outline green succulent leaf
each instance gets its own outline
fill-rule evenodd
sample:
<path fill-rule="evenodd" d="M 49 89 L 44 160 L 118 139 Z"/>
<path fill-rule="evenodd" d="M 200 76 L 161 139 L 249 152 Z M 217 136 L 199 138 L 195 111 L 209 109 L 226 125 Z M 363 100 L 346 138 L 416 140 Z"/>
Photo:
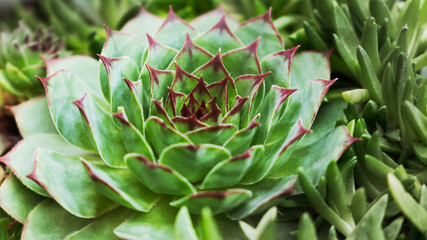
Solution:
<path fill-rule="evenodd" d="M 401 210 L 405 215 L 411 222 L 420 232 L 425 233 L 426 231 L 426 224 L 425 222 L 427 218 L 427 211 L 417 203 L 411 195 L 406 192 L 401 183 L 393 174 L 389 173 L 387 177 L 388 183 L 390 190 L 391 194 L 395 200 Z"/>
<path fill-rule="evenodd" d="M 187 240 L 185 239 L 192 240 L 198 240 L 197 235 L 193 226 L 190 215 L 188 210 L 185 206 L 181 208 L 176 217 L 174 231 L 175 239 L 180 240 Z"/>
<path fill-rule="evenodd" d="M 84 218 L 94 218 L 118 206 L 106 198 L 96 190 L 96 186 L 90 178 L 86 168 L 83 165 L 78 157 L 68 157 L 48 150 L 40 149 L 35 152 L 35 163 L 33 172 L 27 176 L 42 187 L 64 208 L 75 215 Z M 81 195 L 76 195 L 76 188 Z M 79 186 L 85 186 L 82 190 Z M 99 159 L 95 159 L 94 161 L 99 161 Z M 55 171 L 50 170 L 55 168 Z"/>
<path fill-rule="evenodd" d="M 45 190 L 33 181 L 26 177 L 34 170 L 34 155 L 37 149 L 41 148 L 45 149 L 49 149 L 67 156 L 86 156 L 91 155 L 91 153 L 75 147 L 66 142 L 57 134 L 33 134 L 20 142 L 6 155 L 1 158 L 1 161 L 7 165 L 13 172 L 18 179 L 26 186 L 38 194 L 45 196 L 49 196 Z"/>
<path fill-rule="evenodd" d="M 181 195 L 185 194 L 194 193 L 195 190 L 191 183 L 187 179 L 177 172 L 170 168 L 166 166 L 152 162 L 143 156 L 136 154 L 128 154 L 125 158 L 125 162 L 129 168 L 142 183 L 154 192 L 166 194 L 176 194 Z"/>
<path fill-rule="evenodd" d="M 159 158 L 159 163 L 172 168 L 179 172 L 191 182 L 197 182 L 201 181 L 208 172 L 217 164 L 231 157 L 230 153 L 225 149 L 219 146 L 207 144 L 198 145 L 180 144 L 176 144 L 170 146 L 164 150 Z M 192 169 L 198 169 L 197 173 Z"/>
<path fill-rule="evenodd" d="M 45 97 L 37 97 L 30 100 L 15 106 L 11 107 L 12 112 L 16 121 L 22 137 L 26 137 L 33 134 L 44 133 L 49 133 L 53 134 L 58 132 L 57 131 L 53 123 L 49 113 L 49 110 L 46 99 Z"/>
<path fill-rule="evenodd" d="M 294 188 L 299 167 L 304 167 L 310 176 L 309 181 L 317 184 L 330 162 L 337 160 L 356 139 L 351 137 L 345 127 L 335 127 L 335 119 L 341 116 L 342 105 L 330 102 L 328 109 L 320 112 L 320 122 L 314 120 L 328 90 L 335 81 L 330 81 L 329 52 L 303 52 L 295 55 L 297 48 L 285 50 L 282 39 L 271 19 L 271 11 L 239 25 L 219 8 L 195 20 L 190 24 L 179 18 L 171 8 L 166 19 L 159 18 L 142 9 L 118 31 L 106 27 L 106 40 L 98 62 L 90 57 L 78 56 L 55 59 L 45 59 L 48 77 L 39 78 L 45 89 L 46 97 L 16 108 L 16 115 L 24 116 L 18 122 L 26 138 L 1 160 L 13 171 L 15 182 L 21 181 L 28 189 L 19 184 L 9 191 L 10 177 L 0 188 L 0 205 L 27 224 L 22 233 L 27 239 L 49 236 L 53 239 L 87 239 L 92 237 L 106 239 L 201 239 L 244 238 L 236 221 L 264 211 L 279 203 L 287 196 L 300 191 L 298 187 Z M 274 239 L 277 209 L 268 212 L 255 229 L 241 222 L 244 231 L 254 239 Z M 347 9 L 330 2 L 330 9 L 339 13 L 337 28 L 349 35 L 344 38 L 343 46 L 348 49 L 357 39 L 350 40 L 352 29 L 346 29 Z M 67 13 L 70 3 L 61 3 L 54 6 L 65 16 L 54 16 L 81 25 L 84 21 L 79 15 Z M 112 24 L 117 17 L 114 10 L 118 5 L 113 1 L 107 0 L 100 16 L 108 17 L 107 23 Z M 338 192 L 348 190 L 342 185 L 337 185 L 332 194 L 340 197 L 333 200 L 340 213 L 351 213 Z M 52 233 L 45 228 L 52 219 L 49 208 L 60 217 L 59 223 L 70 221 L 70 226 L 52 228 Z M 6 75 L 35 73 L 38 69 L 13 67 L 10 63 Z M 30 118 L 22 111 L 35 107 L 42 114 L 32 123 L 22 123 Z M 43 101 L 47 101 L 54 128 L 37 128 L 38 125 L 48 121 Z M 44 197 L 53 197 L 51 206 L 40 204 L 27 216 L 32 207 Z M 343 177 L 347 178 L 354 166 L 353 160 L 344 167 Z M 19 199 L 23 207 L 19 208 L 8 195 L 14 195 L 23 192 Z M 409 93 L 414 85 L 408 85 L 401 99 L 410 100 Z M 42 196 L 29 201 L 23 198 L 31 195 L 30 189 Z M 366 116 L 375 116 L 375 106 L 366 109 Z M 342 178 L 333 164 L 333 180 Z M 102 37 L 95 29 L 94 43 Z M 38 133 L 51 131 L 58 134 L 43 135 Z M 193 222 L 198 214 L 202 216 L 199 222 Z M 347 230 L 345 224 L 338 229 Z M 313 124 L 313 134 L 308 134 Z M 83 218 L 95 218 L 89 222 Z"/>
<path fill-rule="evenodd" d="M 15 219 L 22 223 L 24 223 L 33 208 L 45 199 L 45 198 L 35 193 L 29 189 L 24 186 L 15 176 L 11 175 L 6 179 L 5 179 L 0 188 L 0 203 L 3 209 L 11 216 Z M 15 201 L 8 201 L 9 198 L 13 198 Z"/>
<path fill-rule="evenodd" d="M 42 239 L 51 240 L 62 239 L 86 226 L 88 224 L 92 222 L 92 220 L 79 218 L 73 215 L 52 200 L 45 200 L 32 210 L 28 218 L 25 225 L 25 230 L 22 235 L 22 239 Z M 55 224 L 52 224 L 51 219 L 55 219 Z"/>
<path fill-rule="evenodd" d="M 259 54 L 260 58 L 275 52 L 282 50 L 284 46 L 283 41 L 281 37 L 276 28 L 275 28 L 271 19 L 271 9 L 266 13 L 258 17 L 252 19 L 244 23 L 237 29 L 235 33 L 238 38 L 245 44 L 249 44 L 256 40 L 259 37 L 261 37 L 260 43 Z"/>
<path fill-rule="evenodd" d="M 239 205 L 246 201 L 252 196 L 252 192 L 248 190 L 244 189 L 229 189 L 226 191 L 205 191 L 189 195 L 174 201 L 169 204 L 175 207 L 187 206 L 191 213 L 200 213 L 204 207 L 207 206 L 216 210 L 211 213 L 215 214 L 227 211 L 234 208 Z"/>
<path fill-rule="evenodd" d="M 85 239 L 89 240 L 94 238 L 110 240 L 116 240 L 121 239 L 114 235 L 114 228 L 126 220 L 132 215 L 133 211 L 124 207 L 119 207 L 101 216 L 81 229 L 69 235 L 64 239 L 69 240 L 85 240 Z"/>
<path fill-rule="evenodd" d="M 359 222 L 355 229 L 350 235 L 347 239 L 359 239 L 363 238 L 368 239 L 385 239 L 385 237 L 381 227 L 382 220 L 383 220 L 386 208 L 388 197 L 387 195 L 382 196 L 377 202 L 370 207 L 364 216 Z"/>
<path fill-rule="evenodd" d="M 169 206 L 165 198 L 164 200 L 159 202 L 150 212 L 146 213 L 142 213 L 136 212 L 129 218 L 117 227 L 114 230 L 114 234 L 120 238 L 136 240 L 143 238 L 152 240 L 159 239 L 173 239 L 174 229 L 174 218 L 178 211 L 177 209 Z"/>
<path fill-rule="evenodd" d="M 80 99 L 88 89 L 78 76 L 66 70 L 59 70 L 48 78 L 40 79 L 44 85 L 47 92 L 47 98 L 52 119 L 59 133 L 72 144 L 84 149 L 93 150 L 96 148 L 93 144 L 93 137 L 87 133 L 87 125 L 79 114 L 79 110 L 71 102 L 77 99 Z"/>
<path fill-rule="evenodd" d="M 145 212 L 149 211 L 155 204 L 159 198 L 159 196 L 149 190 L 149 189 L 139 182 L 137 178 L 127 169 L 116 169 L 110 168 L 104 164 L 100 163 L 96 163 L 82 159 L 81 160 L 88 170 L 90 175 L 98 190 L 108 198 L 122 205 L 135 210 Z"/>

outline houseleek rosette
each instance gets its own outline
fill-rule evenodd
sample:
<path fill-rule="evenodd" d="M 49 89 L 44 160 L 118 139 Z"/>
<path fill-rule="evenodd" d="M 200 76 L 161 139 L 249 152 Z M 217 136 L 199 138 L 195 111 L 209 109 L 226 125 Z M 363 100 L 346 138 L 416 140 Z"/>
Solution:
<path fill-rule="evenodd" d="M 336 160 L 354 140 L 344 126 L 335 128 L 334 121 L 315 122 L 319 130 L 307 135 L 326 92 L 335 81 L 321 79 L 329 79 L 329 52 L 307 52 L 295 55 L 296 48 L 285 50 L 280 36 L 271 21 L 270 12 L 239 25 L 219 8 L 188 23 L 180 19 L 171 10 L 166 20 L 154 16 L 143 9 L 118 32 L 107 28 L 107 38 L 98 61 L 85 56 L 46 60 L 48 78 L 39 78 L 45 88 L 50 116 L 46 112 L 43 98 L 37 98 L 17 106 L 13 110 L 24 139 L 7 155 L 1 159 L 13 172 L 0 187 L 0 203 L 3 209 L 21 223 L 25 223 L 22 239 L 72 239 L 90 235 L 94 231 L 104 236 L 116 236 L 128 239 L 148 238 L 161 239 L 173 239 L 173 220 L 180 207 L 196 215 L 202 213 L 203 220 L 208 212 L 216 215 L 220 230 L 227 232 L 227 237 L 243 236 L 233 219 L 241 219 L 264 210 L 279 202 L 287 195 L 292 194 L 298 167 L 305 168 L 315 184 L 331 160 Z M 38 118 L 27 115 L 25 109 L 40 108 Z M 199 234 L 210 224 L 195 226 Z M 46 127 L 52 118 L 55 127 Z"/>
<path fill-rule="evenodd" d="M 63 44 L 61 39 L 56 38 L 52 31 L 47 29 L 41 28 L 34 32 L 21 22 L 17 28 L 11 32 L 1 32 L 0 49 L 0 87 L 16 96 L 23 98 L 30 98 L 39 95 L 43 93 L 43 88 L 36 79 L 34 75 L 42 75 L 46 73 L 45 67 L 42 58 L 54 58 L 64 54 L 62 51 Z"/>

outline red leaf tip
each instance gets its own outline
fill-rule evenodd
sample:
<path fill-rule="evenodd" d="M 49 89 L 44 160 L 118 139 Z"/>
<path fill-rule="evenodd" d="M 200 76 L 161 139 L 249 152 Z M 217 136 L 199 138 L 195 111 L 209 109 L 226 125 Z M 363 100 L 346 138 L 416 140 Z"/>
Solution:
<path fill-rule="evenodd" d="M 159 45 L 159 43 L 152 38 L 150 34 L 146 33 L 147 39 L 149 44 L 149 48 L 152 49 Z"/>
<path fill-rule="evenodd" d="M 258 37 L 254 42 L 245 47 L 249 52 L 249 54 L 253 55 L 257 55 L 257 50 L 259 42 L 261 38 L 262 37 Z"/>
<path fill-rule="evenodd" d="M 111 62 L 114 60 L 111 58 L 109 58 L 100 54 L 97 54 L 97 55 L 101 60 L 104 64 L 106 68 L 109 67 L 111 67 Z"/>
<path fill-rule="evenodd" d="M 75 105 L 76 105 L 83 116 L 88 123 L 89 123 L 89 121 L 85 111 L 83 102 L 87 95 L 87 92 L 85 92 L 82 98 L 78 100 L 70 101 Z"/>
<path fill-rule="evenodd" d="M 127 85 L 128 87 L 131 91 L 135 89 L 135 85 L 133 81 L 128 80 L 127 78 L 123 77 L 123 79 Z"/>
<path fill-rule="evenodd" d="M 130 126 L 130 124 L 128 120 L 127 120 L 122 112 L 118 112 L 120 113 L 113 113 L 113 117 L 117 118 L 121 123 L 125 125 Z"/>

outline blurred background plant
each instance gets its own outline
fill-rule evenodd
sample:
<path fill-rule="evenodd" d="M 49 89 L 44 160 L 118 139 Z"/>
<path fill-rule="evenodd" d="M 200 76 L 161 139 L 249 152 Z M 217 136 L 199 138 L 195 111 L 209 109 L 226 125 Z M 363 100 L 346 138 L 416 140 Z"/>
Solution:
<path fill-rule="evenodd" d="M 8 16 L 9 20 L 12 17 L 21 19 L 33 29 L 37 28 L 41 25 L 51 26 L 57 35 L 65 39 L 66 48 L 76 53 L 88 53 L 95 55 L 99 52 L 105 39 L 104 24 L 112 29 L 119 30 L 125 22 L 137 14 L 141 6 L 144 6 L 148 11 L 153 12 L 160 16 L 166 16 L 168 12 L 168 7 L 172 5 L 179 16 L 185 19 L 191 19 L 203 13 L 213 9 L 218 5 L 218 0 L 199 1 L 189 0 L 120 0 L 94 0 L 90 1 L 78 0 L 68 0 L 64 1 L 48 0 L 33 1 L 23 0 L 8 0 L 9 4 L 15 14 Z"/>

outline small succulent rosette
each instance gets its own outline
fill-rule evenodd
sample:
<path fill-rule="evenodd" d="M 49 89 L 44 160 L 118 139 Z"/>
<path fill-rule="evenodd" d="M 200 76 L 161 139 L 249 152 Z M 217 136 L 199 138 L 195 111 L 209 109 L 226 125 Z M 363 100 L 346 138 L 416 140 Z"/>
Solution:
<path fill-rule="evenodd" d="M 24 99 L 29 98 L 43 94 L 43 88 L 36 79 L 34 75 L 43 75 L 47 72 L 42 58 L 52 59 L 64 55 L 62 51 L 63 43 L 61 39 L 56 39 L 53 32 L 41 27 L 34 32 L 21 22 L 17 28 L 11 32 L 0 32 L 0 87 L 16 96 Z"/>
<path fill-rule="evenodd" d="M 185 207 L 195 217 L 208 209 L 215 215 L 222 231 L 231 232 L 225 236 L 232 239 L 241 233 L 235 221 L 265 210 L 274 205 L 293 192 L 298 168 L 303 167 L 315 184 L 324 173 L 329 162 L 338 158 L 354 140 L 343 126 L 335 128 L 335 120 L 328 121 L 327 114 L 322 115 L 312 134 L 308 134 L 327 90 L 336 81 L 330 80 L 329 59 L 330 52 L 305 52 L 295 55 L 296 48 L 285 50 L 281 37 L 271 20 L 270 11 L 239 25 L 219 8 L 188 23 L 176 16 L 172 10 L 166 19 L 156 17 L 143 9 L 118 32 L 107 28 L 107 38 L 98 61 L 86 56 L 77 56 L 46 60 L 48 78 L 39 78 L 45 88 L 49 111 L 44 98 L 33 99 L 13 109 L 19 126 L 25 138 L 7 155 L 1 159 L 13 172 L 3 184 L 0 191 L 0 203 L 4 210 L 24 224 L 23 239 L 41 239 L 47 236 L 78 238 L 93 231 L 128 239 L 139 239 L 143 236 L 159 239 L 172 239 L 174 234 L 173 220 L 180 207 Z M 25 109 L 40 107 L 38 119 L 29 122 Z M 25 201 L 25 209 L 16 205 L 19 200 Z M 48 125 L 52 119 L 54 126 Z"/>

